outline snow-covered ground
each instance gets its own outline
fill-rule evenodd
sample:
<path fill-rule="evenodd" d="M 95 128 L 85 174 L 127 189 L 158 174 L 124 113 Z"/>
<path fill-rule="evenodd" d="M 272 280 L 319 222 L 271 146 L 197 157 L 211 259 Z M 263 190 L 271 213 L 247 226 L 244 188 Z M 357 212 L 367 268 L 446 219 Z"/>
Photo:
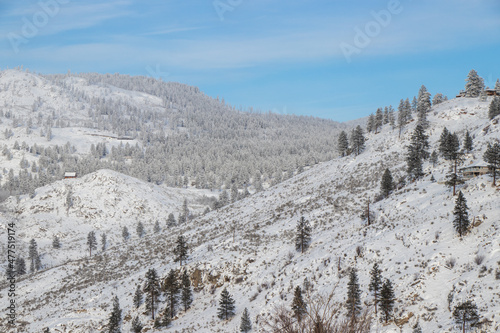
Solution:
<path fill-rule="evenodd" d="M 189 241 L 190 257 L 186 267 L 192 276 L 195 291 L 193 307 L 185 313 L 180 311 L 167 332 L 236 332 L 239 326 L 241 313 L 246 306 L 250 312 L 255 332 L 265 332 L 264 319 L 280 304 L 290 307 L 294 287 L 308 280 L 312 286 L 312 295 L 334 291 L 334 300 L 340 304 L 346 299 L 347 269 L 357 267 L 363 302 L 370 304 L 373 298 L 368 294 L 369 272 L 375 262 L 379 263 L 384 277 L 394 281 L 396 300 L 395 318 L 410 318 L 402 329 L 408 333 L 418 319 L 424 332 L 455 332 L 450 310 L 462 300 L 471 299 L 478 305 L 481 316 L 489 321 L 484 332 L 500 331 L 500 283 L 495 277 L 496 270 L 500 270 L 500 191 L 493 187 L 489 176 L 478 177 L 460 186 L 468 202 L 469 214 L 478 224 L 461 240 L 452 226 L 454 200 L 449 188 L 430 180 L 432 174 L 439 181 L 447 172 L 449 162 L 441 160 L 435 168 L 426 162 L 424 178 L 393 193 L 388 198 L 369 205 L 376 217 L 370 227 L 359 217 L 368 200 L 378 194 L 382 173 L 388 167 L 396 180 L 405 174 L 405 149 L 415 125 L 413 121 L 398 139 L 398 131 L 386 125 L 379 134 L 368 134 L 366 151 L 358 156 L 348 156 L 319 164 L 282 183 L 182 225 L 153 234 L 150 230 L 155 220 L 165 221 L 169 212 L 180 209 L 182 194 L 144 183 L 105 169 L 76 180 L 64 180 L 37 190 L 35 198 L 9 199 L 4 219 L 17 219 L 19 242 L 26 242 L 33 237 L 37 239 L 46 267 L 43 271 L 23 277 L 17 283 L 19 332 L 37 332 L 45 325 L 55 332 L 101 332 L 111 311 L 111 295 L 118 295 L 123 312 L 122 331 L 129 332 L 132 318 L 137 315 L 150 327 L 151 323 L 143 305 L 137 310 L 133 308 L 132 300 L 136 285 L 144 282 L 145 271 L 154 267 L 164 278 L 170 269 L 179 267 L 171 254 L 177 235 L 184 234 Z M 453 99 L 434 107 L 429 115 L 431 146 L 437 150 L 437 141 L 444 126 L 462 138 L 467 128 L 474 137 L 475 150 L 465 160 L 464 165 L 481 162 L 486 143 L 500 138 L 500 125 L 487 119 L 488 103 L 470 99 Z M 313 234 L 311 247 L 303 255 L 294 249 L 294 234 L 297 220 L 303 215 L 312 222 Z M 91 230 L 107 232 L 111 247 L 89 259 L 85 246 L 86 235 Z M 216 317 L 219 294 L 225 286 L 236 301 L 236 316 L 227 322 Z M 377 320 L 373 325 L 373 332 L 400 332 L 399 328 L 392 322 L 385 326 Z M 134 235 L 136 219 L 143 219 L 148 233 L 141 239 Z M 127 243 L 121 240 L 121 225 L 129 224 L 132 237 Z M 60 234 L 63 246 L 57 251 L 50 244 L 54 233 Z M 66 194 L 70 186 L 75 200 L 68 212 L 65 204 Z M 453 268 L 446 264 L 450 258 L 457 260 Z M 2 283 L 1 302 L 7 300 Z M 477 256 L 485 256 L 480 265 L 475 262 Z M 357 247 L 362 247 L 363 256 L 357 256 Z M 0 229 L 2 239 L 6 238 L 5 229 Z M 0 323 L 4 328 L 6 322 L 3 316 Z M 27 256 L 26 245 L 20 249 Z"/>

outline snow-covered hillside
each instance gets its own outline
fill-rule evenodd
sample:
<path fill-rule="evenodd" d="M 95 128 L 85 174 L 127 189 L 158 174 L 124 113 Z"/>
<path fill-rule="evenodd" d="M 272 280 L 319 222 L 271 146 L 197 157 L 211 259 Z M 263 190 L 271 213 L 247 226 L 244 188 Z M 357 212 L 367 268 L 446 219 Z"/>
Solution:
<path fill-rule="evenodd" d="M 179 264 L 173 262 L 172 250 L 175 238 L 182 233 L 188 240 L 191 254 L 186 267 L 191 275 L 195 292 L 193 307 L 186 312 L 180 311 L 166 332 L 237 332 L 243 308 L 249 308 L 255 332 L 265 332 L 264 322 L 278 305 L 290 307 L 295 285 L 303 286 L 305 279 L 311 284 L 312 296 L 334 292 L 334 299 L 340 306 L 345 301 L 348 268 L 358 268 L 363 303 L 370 304 L 373 298 L 368 294 L 369 271 L 375 262 L 379 262 L 383 277 L 393 280 L 396 297 L 395 319 L 409 319 L 402 326 L 403 332 L 410 332 L 413 324 L 418 320 L 424 332 L 455 332 L 450 310 L 461 301 L 471 299 L 476 303 L 485 322 L 484 332 L 500 331 L 500 283 L 496 277 L 500 267 L 500 190 L 491 186 L 490 176 L 477 177 L 458 187 L 466 197 L 475 226 L 462 240 L 458 237 L 452 226 L 454 199 L 449 188 L 431 180 L 431 174 L 439 181 L 448 170 L 449 162 L 441 160 L 436 167 L 424 164 L 425 177 L 394 192 L 386 199 L 370 204 L 375 218 L 369 227 L 360 217 L 368 199 L 372 200 L 378 192 L 382 172 L 388 167 L 396 179 L 405 174 L 405 149 L 415 125 L 411 122 L 400 136 L 386 124 L 379 134 L 368 134 L 367 149 L 358 156 L 348 156 L 319 164 L 282 183 L 182 225 L 154 234 L 150 232 L 143 238 L 132 237 L 128 242 L 121 242 L 119 224 L 146 217 L 145 221 L 164 220 L 170 209 L 168 195 L 162 190 L 109 171 L 101 171 L 76 181 L 66 180 L 38 190 L 34 199 L 22 196 L 18 202 L 12 198 L 8 203 L 8 216 L 18 219 L 19 232 L 26 239 L 37 236 L 42 252 L 58 260 L 58 264 L 22 278 L 18 283 L 18 300 L 19 332 L 36 332 L 46 326 L 55 332 L 102 332 L 111 310 L 111 294 L 118 295 L 124 316 L 122 329 L 129 332 L 132 318 L 138 314 L 147 327 L 152 326 L 143 304 L 137 311 L 131 304 L 136 285 L 144 282 L 146 270 L 154 267 L 163 277 Z M 437 150 L 437 141 L 444 126 L 462 137 L 467 129 L 475 138 L 473 152 L 467 155 L 464 164 L 481 163 L 486 143 L 500 138 L 500 125 L 487 119 L 488 103 L 472 99 L 454 99 L 433 107 L 429 116 L 431 146 Z M 113 241 L 110 248 L 88 259 L 83 238 L 90 228 L 106 230 Z M 294 249 L 295 222 L 304 215 L 314 227 L 311 247 L 303 255 Z M 219 294 L 225 286 L 236 301 L 236 316 L 227 322 L 216 317 Z M 71 237 L 60 250 L 50 249 L 50 241 L 54 229 Z M 385 326 L 377 320 L 373 324 L 373 332 L 400 332 L 394 321 Z M 77 199 L 68 214 L 64 202 L 69 185 Z"/>

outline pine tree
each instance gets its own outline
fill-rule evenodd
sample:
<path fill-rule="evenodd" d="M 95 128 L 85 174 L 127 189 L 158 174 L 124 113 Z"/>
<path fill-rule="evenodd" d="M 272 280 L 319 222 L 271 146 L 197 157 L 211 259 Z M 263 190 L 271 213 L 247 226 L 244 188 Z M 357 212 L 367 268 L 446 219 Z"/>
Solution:
<path fill-rule="evenodd" d="M 34 272 L 35 271 L 37 266 L 36 263 L 37 258 L 39 258 L 36 241 L 33 239 L 30 240 L 29 250 L 30 270 L 30 272 Z"/>
<path fill-rule="evenodd" d="M 430 162 L 431 162 L 433 167 L 435 167 L 438 161 L 438 155 L 436 151 L 434 150 L 433 150 L 430 156 Z"/>
<path fill-rule="evenodd" d="M 145 232 L 144 226 L 142 222 L 139 221 L 137 222 L 136 231 L 139 238 L 142 238 Z"/>
<path fill-rule="evenodd" d="M 175 257 L 174 260 L 175 262 L 179 262 L 181 267 L 183 261 L 187 261 L 188 257 L 188 247 L 184 238 L 183 235 L 179 235 L 176 242 L 176 247 L 175 247 L 173 252 Z"/>
<path fill-rule="evenodd" d="M 466 78 L 465 92 L 465 96 L 468 97 L 479 97 L 480 93 L 484 90 L 484 80 L 480 77 L 479 77 L 477 73 L 473 68 L 469 73 L 467 79 Z"/>
<path fill-rule="evenodd" d="M 252 330 L 252 325 L 248 310 L 249 309 L 245 308 L 241 318 L 240 328 L 240 332 L 246 333 Z"/>
<path fill-rule="evenodd" d="M 38 255 L 35 259 L 35 268 L 36 270 L 40 270 L 42 268 L 41 259 L 40 255 Z"/>
<path fill-rule="evenodd" d="M 106 233 L 103 233 L 101 236 L 101 250 L 104 251 L 106 250 L 107 246 L 107 237 Z"/>
<path fill-rule="evenodd" d="M 184 308 L 184 311 L 186 311 L 190 308 L 193 301 L 192 291 L 191 286 L 191 282 L 187 270 L 184 270 L 181 281 L 182 284 L 181 289 L 181 302 Z"/>
<path fill-rule="evenodd" d="M 418 121 L 417 123 L 423 127 L 423 130 L 427 128 L 429 124 L 427 118 L 427 114 L 429 111 L 431 107 L 431 102 L 430 98 L 431 94 L 429 93 L 424 85 L 422 85 L 419 91 L 418 98 L 417 109 Z"/>
<path fill-rule="evenodd" d="M 351 137 L 352 148 L 354 152 L 358 155 L 364 150 L 365 146 L 365 139 L 362 128 L 358 125 L 353 132 L 352 139 Z"/>
<path fill-rule="evenodd" d="M 384 126 L 386 124 L 389 124 L 389 108 L 386 106 L 385 108 L 384 106 L 383 122 Z"/>
<path fill-rule="evenodd" d="M 158 219 L 155 223 L 154 227 L 153 229 L 154 233 L 158 233 L 162 230 L 161 229 Z"/>
<path fill-rule="evenodd" d="M 59 239 L 57 235 L 54 235 L 52 243 L 53 248 L 58 249 L 61 247 L 61 244 Z"/>
<path fill-rule="evenodd" d="M 492 185 L 496 187 L 496 175 L 498 171 L 500 168 L 500 144 L 496 143 L 493 144 L 489 143 L 488 144 L 487 148 L 483 156 L 484 161 L 487 162 L 493 176 L 493 181 Z"/>
<path fill-rule="evenodd" d="M 453 187 L 453 196 L 455 193 L 456 185 L 461 183 L 457 171 L 457 166 L 462 154 L 460 151 L 460 143 L 458 137 L 455 133 L 449 133 L 444 140 L 443 153 L 443 157 L 447 160 L 451 161 L 452 164 L 450 170 L 451 168 L 450 174 L 446 177 L 448 178 L 447 185 Z M 444 131 L 442 135 L 444 135 Z"/>
<path fill-rule="evenodd" d="M 343 131 L 339 134 L 337 146 L 340 156 L 343 157 L 347 155 L 349 146 L 348 139 L 347 135 L 345 131 Z"/>
<path fill-rule="evenodd" d="M 429 154 L 427 150 L 429 146 L 428 140 L 428 136 L 425 135 L 423 127 L 421 125 L 417 125 L 412 135 L 410 146 L 408 148 L 407 159 L 407 172 L 410 177 L 414 179 L 417 179 L 423 176 L 423 160 L 428 158 Z"/>
<path fill-rule="evenodd" d="M 442 94 L 441 93 L 437 93 L 434 97 L 432 101 L 433 106 L 434 105 L 437 105 L 443 102 L 444 100 L 444 98 Z"/>
<path fill-rule="evenodd" d="M 143 293 L 140 285 L 137 285 L 137 287 L 134 295 L 133 302 L 135 308 L 139 308 L 141 305 L 143 301 Z"/>
<path fill-rule="evenodd" d="M 26 274 L 26 264 L 24 258 L 22 258 L 18 257 L 17 259 L 16 257 L 15 267 L 16 275 L 19 276 Z"/>
<path fill-rule="evenodd" d="M 168 327 L 170 324 L 172 320 L 172 314 L 171 309 L 167 306 L 161 313 L 160 317 L 155 320 L 154 322 L 154 326 L 155 328 Z"/>
<path fill-rule="evenodd" d="M 489 106 L 489 109 L 488 116 L 490 120 L 494 118 L 498 115 L 500 114 L 500 98 L 497 96 L 495 96 L 492 100 Z"/>
<path fill-rule="evenodd" d="M 375 313 L 377 314 L 377 305 L 379 301 L 380 296 L 380 292 L 382 285 L 382 280 L 381 271 L 379 268 L 378 263 L 375 263 L 370 273 L 371 277 L 370 283 L 369 286 L 369 291 L 373 292 L 375 309 Z"/>
<path fill-rule="evenodd" d="M 355 324 L 357 318 L 361 311 L 361 300 L 360 298 L 361 294 L 360 287 L 358 281 L 357 273 L 356 269 L 352 268 L 349 274 L 349 279 L 347 291 L 347 301 L 346 299 L 347 316 L 349 319 L 351 327 Z"/>
<path fill-rule="evenodd" d="M 454 218 L 453 225 L 461 238 L 467 232 L 470 222 L 468 216 L 468 209 L 466 200 L 462 192 L 459 190 L 455 205 L 453 213 L 454 214 Z"/>
<path fill-rule="evenodd" d="M 234 303 L 235 303 L 232 297 L 227 290 L 227 288 L 223 288 L 225 289 L 221 292 L 220 302 L 219 300 L 218 317 L 219 319 L 226 320 L 235 314 L 235 307 Z"/>
<path fill-rule="evenodd" d="M 189 212 L 187 199 L 184 199 L 182 210 L 182 214 L 184 218 L 185 222 L 187 222 L 189 218 Z"/>
<path fill-rule="evenodd" d="M 391 104 L 388 109 L 388 115 L 389 123 L 392 129 L 394 129 L 396 125 L 395 112 L 395 111 Z"/>
<path fill-rule="evenodd" d="M 395 297 L 393 288 L 392 283 L 389 279 L 386 279 L 382 287 L 380 294 L 380 307 L 384 317 L 385 323 L 387 323 L 391 316 L 394 305 L 395 300 L 394 297 Z"/>
<path fill-rule="evenodd" d="M 372 132 L 375 129 L 376 125 L 375 115 L 374 114 L 370 114 L 367 121 L 367 129 L 366 129 L 368 133 Z"/>
<path fill-rule="evenodd" d="M 118 297 L 115 295 L 113 299 L 113 307 L 108 321 L 107 330 L 108 333 L 119 333 L 120 331 L 120 327 L 122 310 L 120 309 Z"/>
<path fill-rule="evenodd" d="M 375 132 L 377 135 L 379 128 L 381 128 L 383 124 L 383 113 L 381 108 L 379 108 L 376 110 L 375 117 Z"/>
<path fill-rule="evenodd" d="M 382 177 L 381 184 L 381 192 L 384 197 L 387 197 L 392 190 L 394 189 L 393 178 L 389 169 L 386 169 Z"/>
<path fill-rule="evenodd" d="M 462 326 L 463 333 L 465 333 L 467 324 L 472 327 L 476 326 L 480 318 L 478 314 L 476 304 L 469 300 L 458 305 L 454 308 L 453 315 L 456 323 Z"/>
<path fill-rule="evenodd" d="M 175 226 L 176 222 L 175 217 L 173 213 L 170 213 L 168 216 L 167 222 L 167 226 L 170 227 L 171 227 Z"/>
<path fill-rule="evenodd" d="M 156 309 L 158 303 L 158 299 L 160 292 L 160 287 L 158 274 L 154 268 L 148 270 L 146 274 L 146 278 L 145 285 L 143 290 L 146 294 L 146 309 L 151 312 L 151 316 L 154 321 L 155 308 Z"/>
<path fill-rule="evenodd" d="M 444 127 L 439 140 L 439 148 L 438 148 L 440 153 L 443 157 L 447 154 L 448 144 L 448 138 L 450 134 L 450 133 L 446 127 Z"/>
<path fill-rule="evenodd" d="M 397 123 L 398 121 L 399 135 L 400 138 L 401 134 L 403 128 L 406 124 L 408 120 L 408 114 L 406 109 L 404 100 L 402 98 L 398 107 L 398 118 Z"/>
<path fill-rule="evenodd" d="M 294 317 L 300 322 L 302 318 L 307 312 L 307 305 L 304 300 L 302 295 L 302 291 L 300 287 L 298 286 L 297 286 L 294 291 L 294 297 L 292 303 L 292 312 L 294 313 Z"/>
<path fill-rule="evenodd" d="M 138 316 L 135 316 L 133 320 L 132 321 L 132 332 L 135 333 L 140 333 L 144 327 L 140 320 Z"/>
<path fill-rule="evenodd" d="M 98 249 L 97 248 L 97 242 L 96 238 L 95 233 L 94 231 L 90 231 L 88 234 L 87 239 L 87 243 L 89 250 L 89 256 L 91 256 L 92 250 Z"/>
<path fill-rule="evenodd" d="M 411 112 L 416 112 L 417 110 L 418 105 L 418 101 L 416 97 L 414 96 L 411 103 Z"/>
<path fill-rule="evenodd" d="M 130 235 L 127 227 L 125 225 L 122 229 L 122 236 L 125 241 L 127 241 L 129 239 Z"/>
<path fill-rule="evenodd" d="M 174 317 L 179 300 L 179 294 L 181 290 L 181 287 L 178 282 L 178 277 L 176 271 L 173 269 L 171 269 L 164 282 L 163 288 L 170 313 L 172 319 Z"/>
<path fill-rule="evenodd" d="M 468 130 L 467 130 L 465 135 L 463 145 L 465 150 L 469 153 L 473 150 L 473 139 Z"/>
<path fill-rule="evenodd" d="M 302 254 L 306 249 L 307 249 L 310 243 L 311 239 L 311 227 L 309 221 L 305 220 L 306 219 L 302 216 L 299 220 L 297 224 L 296 233 L 296 241 L 295 239 L 296 250 L 300 250 Z"/>

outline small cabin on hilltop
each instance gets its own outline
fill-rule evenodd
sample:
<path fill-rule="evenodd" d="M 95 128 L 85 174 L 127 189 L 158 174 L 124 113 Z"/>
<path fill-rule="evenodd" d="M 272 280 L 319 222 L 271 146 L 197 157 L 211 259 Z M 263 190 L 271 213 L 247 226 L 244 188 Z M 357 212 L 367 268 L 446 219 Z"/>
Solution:
<path fill-rule="evenodd" d="M 77 173 L 75 172 L 65 172 L 64 176 L 64 180 L 65 179 L 77 178 Z"/>
<path fill-rule="evenodd" d="M 495 89 L 486 89 L 485 92 L 486 96 L 500 96 L 500 92 Z"/>

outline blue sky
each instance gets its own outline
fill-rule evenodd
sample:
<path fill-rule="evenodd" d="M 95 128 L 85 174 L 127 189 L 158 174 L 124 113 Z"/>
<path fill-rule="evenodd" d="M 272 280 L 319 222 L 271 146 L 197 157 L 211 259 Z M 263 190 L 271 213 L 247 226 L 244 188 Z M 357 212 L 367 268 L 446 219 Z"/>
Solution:
<path fill-rule="evenodd" d="M 21 66 L 40 73 L 95 72 L 153 76 L 197 86 L 208 95 L 223 97 L 225 101 L 239 107 L 315 116 L 342 121 L 363 117 L 375 111 L 377 107 L 391 104 L 397 106 L 399 99 L 414 96 L 423 83 L 432 94 L 440 92 L 452 97 L 463 88 L 468 71 L 473 68 L 491 85 L 500 77 L 500 2 L 496 0 L 418 0 L 361 0 L 357 1 L 323 0 L 312 1 L 228 0 L 195 0 L 191 1 L 141 0 L 77 1 L 73 0 L 9 1 L 0 0 L 0 65 L 2 69 Z"/>

